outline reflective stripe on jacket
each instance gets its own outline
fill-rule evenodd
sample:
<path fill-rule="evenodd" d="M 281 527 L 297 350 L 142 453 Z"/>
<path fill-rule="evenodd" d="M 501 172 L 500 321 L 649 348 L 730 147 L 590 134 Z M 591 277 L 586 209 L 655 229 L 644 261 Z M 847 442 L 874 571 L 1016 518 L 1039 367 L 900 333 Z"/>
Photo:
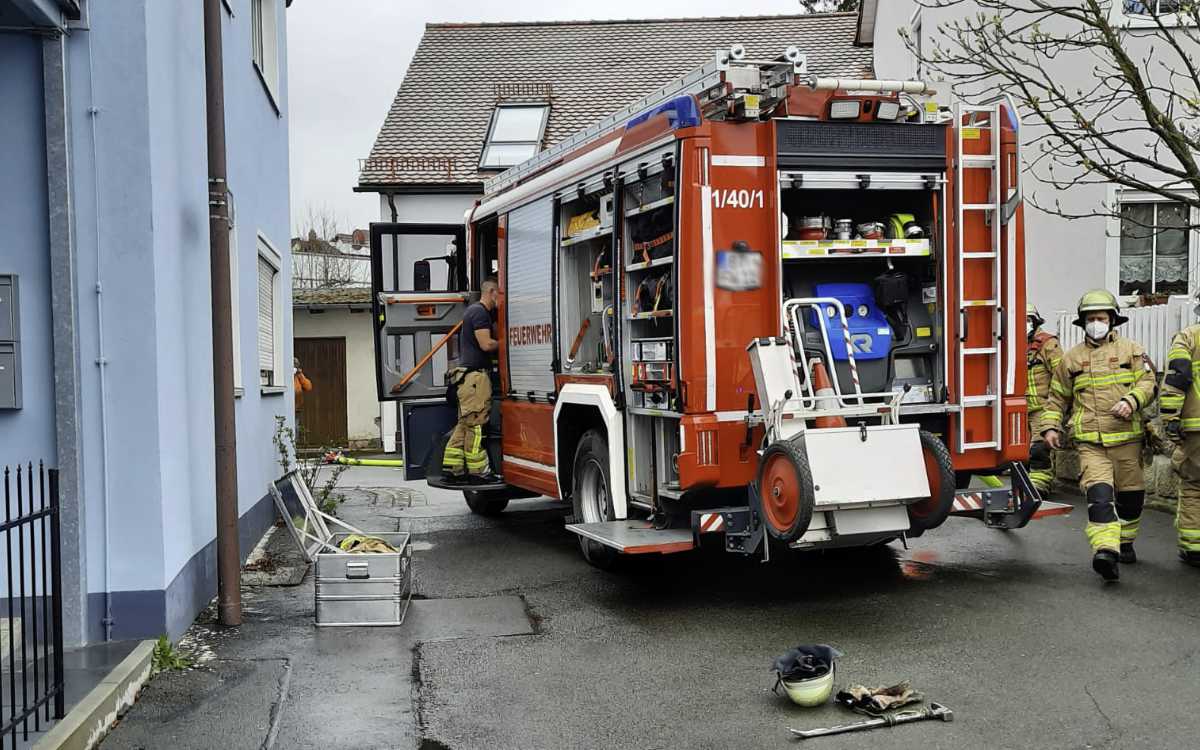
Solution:
<path fill-rule="evenodd" d="M 1110 446 L 1141 440 L 1143 433 L 1143 418 L 1141 412 L 1154 398 L 1157 386 L 1154 370 L 1141 344 L 1122 337 L 1113 330 L 1100 344 L 1087 338 L 1064 355 L 1054 372 L 1046 401 L 1038 422 L 1038 432 L 1043 433 L 1050 429 L 1062 430 L 1066 414 L 1070 432 L 1075 441 Z M 1109 412 L 1122 398 L 1134 408 L 1130 420 L 1122 420 Z"/>
<path fill-rule="evenodd" d="M 1027 389 L 1026 393 L 1027 407 L 1031 421 L 1035 419 L 1037 414 L 1044 408 L 1054 370 L 1062 359 L 1063 353 L 1057 337 L 1044 331 L 1038 330 L 1028 344 L 1027 351 Z"/>
<path fill-rule="evenodd" d="M 1200 431 L 1200 325 L 1193 325 L 1178 332 L 1174 337 L 1167 355 L 1168 362 L 1167 375 L 1160 400 L 1160 412 L 1165 422 L 1180 418 L 1182 431 Z M 1177 369 L 1191 374 L 1191 384 L 1187 387 L 1182 389 L 1172 376 L 1173 364 L 1178 360 L 1182 360 Z"/>

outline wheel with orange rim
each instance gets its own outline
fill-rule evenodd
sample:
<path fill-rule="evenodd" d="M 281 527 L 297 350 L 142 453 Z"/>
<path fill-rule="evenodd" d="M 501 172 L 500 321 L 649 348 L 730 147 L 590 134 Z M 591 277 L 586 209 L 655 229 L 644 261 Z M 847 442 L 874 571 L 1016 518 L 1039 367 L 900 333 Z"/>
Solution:
<path fill-rule="evenodd" d="M 930 487 L 930 496 L 908 506 L 907 510 L 910 524 L 910 528 L 906 535 L 910 538 L 918 537 L 928 530 L 938 527 L 946 520 L 953 508 L 956 482 L 950 454 L 945 444 L 935 434 L 922 430 L 919 434 L 925 468 Z"/>
<path fill-rule="evenodd" d="M 813 484 L 802 437 L 771 444 L 764 452 L 760 462 L 756 491 L 753 493 L 758 505 L 757 511 L 768 533 L 773 539 L 787 543 L 797 540 L 806 532 L 812 517 L 814 502 Z"/>

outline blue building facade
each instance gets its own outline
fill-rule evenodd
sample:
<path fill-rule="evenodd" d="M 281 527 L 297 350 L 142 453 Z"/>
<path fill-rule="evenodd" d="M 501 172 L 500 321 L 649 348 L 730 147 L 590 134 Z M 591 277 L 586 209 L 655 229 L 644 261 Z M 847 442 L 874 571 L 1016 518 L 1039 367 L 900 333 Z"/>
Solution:
<path fill-rule="evenodd" d="M 216 592 L 212 352 L 203 21 L 201 2 L 182 0 L 0 0 L 0 240 L 0 280 L 11 273 L 19 283 L 20 408 L 0 408 L 0 464 L 42 460 L 61 471 L 65 632 L 69 644 L 181 633 Z M 285 0 L 226 0 L 223 15 L 224 76 L 234 298 L 239 505 L 244 556 L 275 518 L 265 487 L 280 472 L 272 439 L 277 417 L 292 415 Z"/>

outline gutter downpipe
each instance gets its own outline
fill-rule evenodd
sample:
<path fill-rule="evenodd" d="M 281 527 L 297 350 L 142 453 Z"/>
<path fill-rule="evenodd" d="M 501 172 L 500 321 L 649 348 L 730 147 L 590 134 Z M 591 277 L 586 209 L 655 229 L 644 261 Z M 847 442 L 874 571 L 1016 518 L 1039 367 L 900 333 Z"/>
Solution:
<path fill-rule="evenodd" d="M 108 364 L 104 340 L 105 325 L 104 321 L 102 235 L 100 170 L 97 121 L 101 111 L 96 100 L 94 71 L 93 38 L 89 29 L 88 36 L 88 67 L 90 106 L 88 110 L 93 164 L 94 217 L 96 274 L 95 291 L 97 326 L 97 352 L 95 362 L 98 374 L 101 463 L 101 487 L 104 547 L 103 556 L 104 578 L 104 614 L 101 620 L 105 641 L 111 641 L 114 622 L 112 610 L 109 458 L 108 444 L 106 368 Z"/>
<path fill-rule="evenodd" d="M 394 200 L 394 194 L 390 192 L 385 194 L 390 210 L 391 218 L 392 223 L 398 223 L 398 214 Z"/>
<path fill-rule="evenodd" d="M 234 394 L 230 255 L 224 102 L 221 0 L 203 0 L 204 29 L 210 241 L 211 309 L 213 354 L 216 529 L 218 595 L 218 619 L 221 625 L 236 626 L 242 622 L 238 520 L 236 430 Z"/>

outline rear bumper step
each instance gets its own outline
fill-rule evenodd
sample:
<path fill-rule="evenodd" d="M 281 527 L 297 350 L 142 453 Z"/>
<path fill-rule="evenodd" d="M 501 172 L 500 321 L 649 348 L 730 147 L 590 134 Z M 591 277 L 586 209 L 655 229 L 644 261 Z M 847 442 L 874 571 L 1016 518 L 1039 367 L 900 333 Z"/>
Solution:
<path fill-rule="evenodd" d="M 675 528 L 657 529 L 645 521 L 631 520 L 608 522 L 573 524 L 567 524 L 566 528 L 573 533 L 617 550 L 625 554 L 638 554 L 659 553 L 666 554 L 689 551 L 696 546 L 692 530 Z"/>

